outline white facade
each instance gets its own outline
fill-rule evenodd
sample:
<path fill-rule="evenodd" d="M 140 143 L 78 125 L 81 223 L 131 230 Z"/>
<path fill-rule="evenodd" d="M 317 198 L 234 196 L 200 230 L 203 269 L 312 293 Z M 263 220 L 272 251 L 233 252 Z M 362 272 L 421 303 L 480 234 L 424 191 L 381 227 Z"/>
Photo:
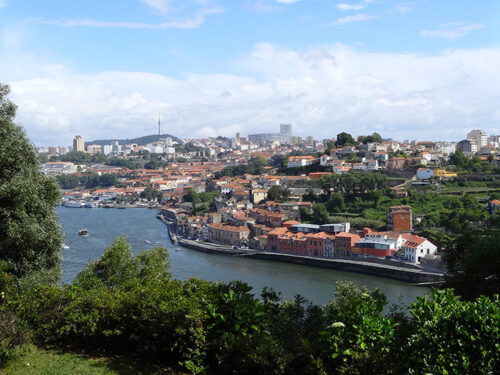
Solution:
<path fill-rule="evenodd" d="M 108 155 L 112 152 L 113 146 L 111 145 L 103 145 L 102 148 L 102 153 L 106 155 Z"/>
<path fill-rule="evenodd" d="M 312 164 L 316 159 L 313 158 L 309 156 L 310 157 L 305 156 L 307 157 L 289 157 L 287 167 L 289 168 L 306 166 Z"/>
<path fill-rule="evenodd" d="M 437 250 L 437 246 L 425 239 L 419 238 L 424 241 L 420 243 L 411 241 L 407 241 L 402 245 L 401 250 L 403 251 L 403 255 L 406 260 L 413 263 L 418 264 L 420 263 L 422 258 L 429 254 L 436 254 Z"/>
<path fill-rule="evenodd" d="M 442 152 L 443 154 L 448 155 L 455 152 L 456 148 L 456 146 L 454 143 L 446 142 L 435 142 L 436 150 Z"/>
<path fill-rule="evenodd" d="M 41 170 L 44 174 L 49 175 L 53 175 L 68 174 L 73 173 L 77 171 L 77 166 L 75 165 L 71 162 L 50 162 L 41 165 Z"/>

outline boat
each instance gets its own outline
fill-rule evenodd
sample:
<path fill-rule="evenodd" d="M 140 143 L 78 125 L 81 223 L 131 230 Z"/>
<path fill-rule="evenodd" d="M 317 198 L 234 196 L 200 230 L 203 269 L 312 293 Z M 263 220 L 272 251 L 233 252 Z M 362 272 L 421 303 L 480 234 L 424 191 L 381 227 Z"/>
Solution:
<path fill-rule="evenodd" d="M 76 201 L 68 201 L 63 204 L 65 207 L 76 208 L 80 208 L 85 207 L 85 203 L 84 202 Z"/>
<path fill-rule="evenodd" d="M 81 236 L 87 236 L 88 234 L 88 230 L 86 229 L 81 229 L 78 234 Z"/>
<path fill-rule="evenodd" d="M 61 249 L 65 249 L 65 250 L 70 248 L 68 245 L 64 244 L 63 243 L 61 247 L 63 248 Z"/>
<path fill-rule="evenodd" d="M 148 244 L 151 244 L 151 241 L 147 240 L 144 241 Z"/>
<path fill-rule="evenodd" d="M 86 202 L 85 205 L 86 208 L 98 208 L 98 203 L 94 201 L 89 201 L 91 202 Z"/>

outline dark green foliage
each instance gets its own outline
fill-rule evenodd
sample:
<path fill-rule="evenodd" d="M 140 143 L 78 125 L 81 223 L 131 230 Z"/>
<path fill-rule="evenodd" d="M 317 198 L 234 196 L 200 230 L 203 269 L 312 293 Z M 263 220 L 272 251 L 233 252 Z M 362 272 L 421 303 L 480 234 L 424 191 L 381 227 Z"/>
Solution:
<path fill-rule="evenodd" d="M 10 304 L 17 294 L 17 290 L 16 281 L 13 276 L 6 271 L 7 267 L 4 261 L 0 261 L 0 368 L 5 365 L 8 360 L 12 358 L 14 349 L 23 344 L 27 338 L 27 331 L 16 313 L 16 309 L 11 307 Z"/>
<path fill-rule="evenodd" d="M 376 132 L 371 135 L 367 136 L 360 136 L 358 137 L 358 141 L 364 144 L 371 143 L 382 143 L 383 141 L 382 137 L 377 133 Z"/>
<path fill-rule="evenodd" d="M 247 163 L 249 164 L 244 164 L 236 166 L 227 167 L 220 171 L 215 173 L 214 178 L 218 179 L 224 176 L 231 176 L 229 177 L 241 176 L 245 174 L 258 175 L 262 175 L 265 171 L 264 166 L 261 161 L 257 159 L 252 162 Z"/>
<path fill-rule="evenodd" d="M 124 139 L 96 140 L 89 142 L 85 142 L 88 144 L 103 145 L 107 145 L 112 144 L 113 141 L 117 141 L 121 145 L 132 144 L 136 144 L 139 146 L 143 146 L 149 143 L 156 142 L 169 137 L 175 142 L 181 143 L 180 139 L 172 135 L 168 134 L 156 134 L 152 135 L 144 136 L 131 139 Z"/>
<path fill-rule="evenodd" d="M 60 157 L 61 161 L 72 162 L 75 164 L 86 164 L 91 162 L 92 160 L 92 155 L 84 152 L 78 151 L 71 151 Z"/>
<path fill-rule="evenodd" d="M 107 165 L 120 167 L 130 169 L 136 169 L 137 165 L 134 161 L 125 159 L 115 158 L 110 158 L 104 163 Z"/>
<path fill-rule="evenodd" d="M 267 200 L 279 202 L 283 202 L 287 201 L 291 193 L 291 191 L 287 188 L 285 188 L 281 186 L 273 186 L 268 190 L 267 195 Z"/>
<path fill-rule="evenodd" d="M 159 202 L 163 199 L 163 193 L 160 191 L 153 188 L 149 185 L 140 193 L 140 197 L 143 198 L 147 199 L 149 201 L 155 201 L 155 200 Z"/>
<path fill-rule="evenodd" d="M 327 207 L 328 211 L 333 213 L 344 212 L 346 208 L 345 204 L 344 197 L 341 193 L 338 192 L 330 196 L 327 203 Z"/>
<path fill-rule="evenodd" d="M 10 272 L 19 277 L 35 271 L 49 272 L 53 281 L 59 277 L 59 257 L 62 238 L 55 212 L 55 206 L 60 199 L 58 185 L 55 179 L 47 177 L 41 174 L 38 168 L 38 161 L 34 148 L 30 143 L 21 127 L 15 125 L 12 121 L 15 114 L 15 107 L 6 97 L 8 90 L 7 86 L 0 85 L 0 260 L 5 261 Z"/>
<path fill-rule="evenodd" d="M 183 201 L 186 202 L 192 202 L 193 204 L 202 202 L 201 201 L 201 200 L 198 193 L 194 190 L 190 189 L 183 197 Z"/>
<path fill-rule="evenodd" d="M 80 184 L 80 179 L 78 176 L 74 175 L 59 175 L 58 177 L 57 175 L 57 180 L 62 189 L 73 189 L 79 186 Z"/>
<path fill-rule="evenodd" d="M 463 233 L 446 246 L 444 255 L 448 270 L 446 277 L 446 285 L 451 288 L 455 289 L 457 293 L 467 299 L 473 299 L 481 295 L 486 295 L 491 297 L 495 294 L 500 294 L 500 230 L 497 228 L 492 228 L 485 232 L 467 227 Z"/>
<path fill-rule="evenodd" d="M 351 146 L 356 144 L 356 143 L 351 134 L 344 132 L 337 134 L 336 141 L 336 146 L 338 147 Z"/>
<path fill-rule="evenodd" d="M 484 296 L 478 298 L 474 301 L 466 302 L 462 301 L 449 290 L 434 290 L 430 300 L 426 297 L 417 297 L 417 301 L 411 305 L 410 310 L 412 317 L 412 328 L 406 349 L 409 355 L 407 362 L 407 369 L 410 374 L 495 374 L 500 371 L 500 302 L 498 294 L 491 299 Z"/>
<path fill-rule="evenodd" d="M 325 205 L 322 203 L 317 203 L 313 205 L 313 208 L 312 221 L 317 224 L 325 224 L 329 222 L 329 217 L 328 212 Z"/>
<path fill-rule="evenodd" d="M 469 172 L 473 172 L 488 173 L 492 172 L 493 168 L 490 162 L 482 160 L 476 155 L 469 159 L 458 149 L 455 153 L 451 154 L 449 158 L 449 162 L 456 167 L 458 171 Z"/>

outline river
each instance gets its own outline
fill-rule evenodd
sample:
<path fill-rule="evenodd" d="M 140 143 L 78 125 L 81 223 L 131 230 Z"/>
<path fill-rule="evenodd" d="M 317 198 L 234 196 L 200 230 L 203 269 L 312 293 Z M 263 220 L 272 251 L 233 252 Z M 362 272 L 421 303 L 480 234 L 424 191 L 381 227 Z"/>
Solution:
<path fill-rule="evenodd" d="M 108 209 L 100 208 L 94 209 L 58 207 L 57 211 L 60 223 L 65 234 L 65 244 L 70 248 L 64 250 L 62 263 L 63 273 L 63 282 L 70 283 L 90 260 L 96 260 L 118 235 L 126 235 L 135 254 L 142 250 L 157 246 L 164 246 L 168 248 L 171 264 L 171 271 L 174 277 L 181 280 L 197 277 L 202 279 L 227 281 L 236 279 L 244 281 L 254 288 L 254 293 L 259 294 L 265 285 L 281 292 L 283 297 L 292 297 L 298 293 L 317 304 L 325 304 L 333 297 L 335 281 L 344 280 L 372 288 L 380 288 L 391 303 L 401 302 L 408 304 L 418 297 L 430 292 L 428 288 L 412 286 L 406 283 L 394 280 L 347 272 L 268 261 L 202 253 L 175 245 L 170 241 L 165 225 L 156 218 L 157 210 L 135 208 L 123 209 Z M 78 235 L 79 230 L 85 228 L 90 233 L 86 238 Z"/>

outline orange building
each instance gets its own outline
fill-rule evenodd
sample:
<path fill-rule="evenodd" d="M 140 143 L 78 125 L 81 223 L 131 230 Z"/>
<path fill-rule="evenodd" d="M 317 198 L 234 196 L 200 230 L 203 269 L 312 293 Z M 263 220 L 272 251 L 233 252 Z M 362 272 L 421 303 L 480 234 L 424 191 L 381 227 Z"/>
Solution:
<path fill-rule="evenodd" d="M 411 207 L 403 205 L 399 206 L 390 207 L 387 213 L 387 230 L 395 232 L 412 232 L 412 214 Z"/>

